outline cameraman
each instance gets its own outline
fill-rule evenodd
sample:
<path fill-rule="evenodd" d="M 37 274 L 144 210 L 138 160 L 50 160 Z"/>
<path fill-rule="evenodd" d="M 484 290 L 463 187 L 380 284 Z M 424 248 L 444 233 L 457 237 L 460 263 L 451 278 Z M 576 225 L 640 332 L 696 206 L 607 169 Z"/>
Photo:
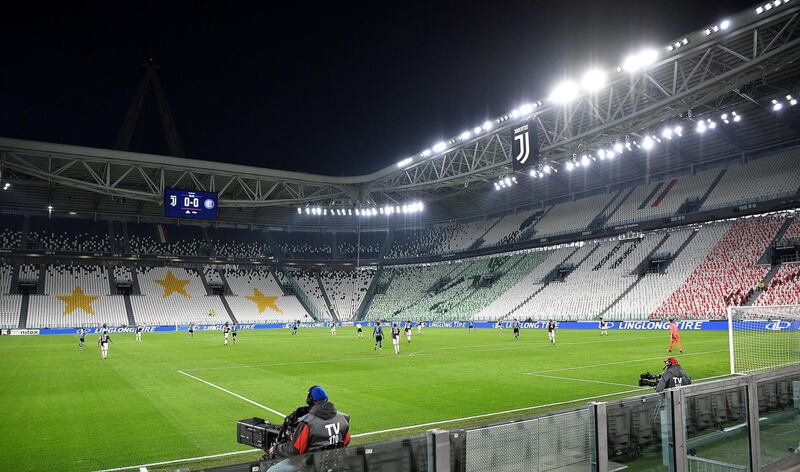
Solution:
<path fill-rule="evenodd" d="M 688 375 L 682 368 L 676 358 L 671 357 L 665 360 L 665 365 L 664 370 L 659 377 L 655 388 L 656 392 L 660 393 L 667 389 L 691 384 L 691 379 Z"/>
<path fill-rule="evenodd" d="M 328 395 L 321 386 L 312 386 L 308 391 L 306 401 L 309 407 L 308 413 L 298 418 L 292 426 L 294 432 L 287 441 L 276 444 L 269 449 L 268 454 L 270 458 L 289 458 L 311 452 L 348 446 L 350 441 L 349 426 L 349 417 L 337 411 L 333 403 L 328 401 Z M 286 459 L 269 468 L 267 472 L 289 472 L 303 470 L 303 460 Z"/>

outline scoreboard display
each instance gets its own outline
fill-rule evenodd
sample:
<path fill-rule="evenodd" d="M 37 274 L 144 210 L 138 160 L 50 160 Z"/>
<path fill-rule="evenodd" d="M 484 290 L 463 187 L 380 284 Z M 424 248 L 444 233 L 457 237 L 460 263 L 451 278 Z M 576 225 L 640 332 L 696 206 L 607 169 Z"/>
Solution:
<path fill-rule="evenodd" d="M 186 190 L 174 189 L 165 189 L 165 216 L 173 218 L 183 218 L 213 220 L 217 219 L 217 194 L 213 192 L 198 192 Z"/>

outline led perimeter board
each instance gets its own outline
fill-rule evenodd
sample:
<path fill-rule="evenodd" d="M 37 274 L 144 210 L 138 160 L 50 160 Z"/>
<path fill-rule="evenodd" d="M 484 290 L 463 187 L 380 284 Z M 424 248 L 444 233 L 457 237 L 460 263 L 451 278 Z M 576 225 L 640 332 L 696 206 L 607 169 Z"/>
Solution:
<path fill-rule="evenodd" d="M 217 194 L 214 192 L 198 192 L 186 190 L 174 189 L 165 189 L 165 216 L 173 218 L 201 219 L 208 220 L 217 220 Z"/>

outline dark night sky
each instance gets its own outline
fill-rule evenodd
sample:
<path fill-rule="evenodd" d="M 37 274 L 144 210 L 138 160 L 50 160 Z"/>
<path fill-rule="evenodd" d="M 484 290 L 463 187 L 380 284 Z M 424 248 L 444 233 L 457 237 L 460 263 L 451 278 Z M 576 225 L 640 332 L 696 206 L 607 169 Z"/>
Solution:
<path fill-rule="evenodd" d="M 114 2 L 62 2 L 49 6 L 39 2 L 4 3 L 0 22 L 0 136 L 112 148 L 124 114 L 144 72 L 139 66 L 145 58 L 154 57 L 188 157 L 334 175 L 370 173 L 507 111 L 523 101 L 542 98 L 559 78 L 578 77 L 592 63 L 611 70 L 626 53 L 647 45 L 658 46 L 755 4 L 742 1 L 572 1 L 373 3 L 332 2 L 321 8 L 310 2 L 220 2 L 186 2 L 160 1 L 129 2 L 127 7 Z M 152 100 L 133 150 L 166 153 Z"/>

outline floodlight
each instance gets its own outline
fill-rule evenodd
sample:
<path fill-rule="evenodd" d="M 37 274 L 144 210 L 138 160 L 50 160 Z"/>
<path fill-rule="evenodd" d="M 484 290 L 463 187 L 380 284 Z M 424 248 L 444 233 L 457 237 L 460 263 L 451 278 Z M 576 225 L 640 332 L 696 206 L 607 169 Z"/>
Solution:
<path fill-rule="evenodd" d="M 519 112 L 524 115 L 531 113 L 533 110 L 533 105 L 529 103 L 525 103 L 519 107 Z"/>
<path fill-rule="evenodd" d="M 683 130 L 681 126 L 676 126 L 673 130 L 674 133 L 680 137 L 682 134 Z"/>
<path fill-rule="evenodd" d="M 513 118 L 516 118 L 519 114 L 520 113 L 518 109 L 515 109 L 510 112 L 510 116 Z"/>
<path fill-rule="evenodd" d="M 446 143 L 442 142 L 437 142 L 433 147 L 433 151 L 438 153 L 445 150 L 447 146 Z"/>
<path fill-rule="evenodd" d="M 500 190 L 500 186 L 498 182 L 495 182 L 494 185 L 496 190 Z"/>
<path fill-rule="evenodd" d="M 772 5 L 771 3 L 768 3 L 764 5 L 764 9 L 767 11 L 771 10 L 773 6 Z"/>
<path fill-rule="evenodd" d="M 535 178 L 538 177 L 538 171 L 535 169 L 531 169 L 529 173 L 530 176 Z"/>
<path fill-rule="evenodd" d="M 726 120 L 728 119 L 728 115 L 727 113 L 723 113 L 720 117 L 722 120 Z"/>
<path fill-rule="evenodd" d="M 623 146 L 621 143 L 617 142 L 613 144 L 613 148 L 616 153 L 622 153 L 623 151 Z"/>
<path fill-rule="evenodd" d="M 707 128 L 706 129 L 706 124 L 704 121 L 700 121 L 697 123 L 696 130 L 697 132 L 701 134 L 705 132 Z"/>
<path fill-rule="evenodd" d="M 421 154 L 422 157 L 427 157 L 431 155 L 431 151 L 430 149 L 426 149 L 422 151 Z"/>
<path fill-rule="evenodd" d="M 567 80 L 556 85 L 549 97 L 549 99 L 555 103 L 559 103 L 561 104 L 568 103 L 576 99 L 579 91 L 577 86 L 573 81 Z"/>
<path fill-rule="evenodd" d="M 470 138 L 471 136 L 471 132 L 469 131 L 463 131 L 460 135 L 460 139 L 462 140 L 466 140 Z"/>
<path fill-rule="evenodd" d="M 487 131 L 493 127 L 493 123 L 492 122 L 487 120 L 487 122 L 486 120 L 482 126 L 482 127 L 484 131 Z"/>
<path fill-rule="evenodd" d="M 722 30 L 725 30 L 729 28 L 731 23 L 730 20 L 726 20 L 728 19 L 724 20 L 719 24 L 719 28 Z"/>
<path fill-rule="evenodd" d="M 506 178 L 502 181 L 508 186 L 511 186 L 511 179 L 509 177 L 504 177 Z"/>
<path fill-rule="evenodd" d="M 323 212 L 323 214 L 327 216 L 327 209 L 324 209 Z"/>
<path fill-rule="evenodd" d="M 376 208 L 372 208 L 372 215 L 377 215 L 378 213 Z"/>
<path fill-rule="evenodd" d="M 588 92 L 595 92 L 603 88 L 606 84 L 606 79 L 607 77 L 605 72 L 601 70 L 597 69 L 591 69 L 584 74 L 582 78 L 581 83 L 582 88 Z"/>
<path fill-rule="evenodd" d="M 756 8 L 756 13 L 760 15 L 764 11 L 763 7 L 760 6 Z"/>
<path fill-rule="evenodd" d="M 302 210 L 299 206 L 297 209 L 297 213 L 300 214 L 302 214 Z"/>
<path fill-rule="evenodd" d="M 552 168 L 549 164 L 545 164 L 542 169 L 543 170 L 545 174 L 550 174 L 552 170 Z"/>
<path fill-rule="evenodd" d="M 310 213 L 310 208 L 306 207 L 305 210 L 306 215 L 309 215 Z"/>
<path fill-rule="evenodd" d="M 606 151 L 603 149 L 601 149 L 597 151 L 597 154 L 600 159 L 601 160 L 605 160 L 606 156 Z"/>
<path fill-rule="evenodd" d="M 773 100 L 773 108 L 772 106 L 773 111 L 778 111 L 782 109 L 782 103 Z"/>
<path fill-rule="evenodd" d="M 566 168 L 568 171 L 572 171 L 574 169 L 575 165 L 572 161 L 568 161 L 566 164 Z"/>
<path fill-rule="evenodd" d="M 797 104 L 797 99 L 793 98 L 789 101 L 791 107 L 792 106 L 793 106 Z M 6 184 L 9 185 L 11 184 Z"/>
<path fill-rule="evenodd" d="M 608 150 L 606 154 L 606 157 L 610 160 L 615 158 L 616 157 L 616 153 L 614 151 L 610 150 Z"/>
<path fill-rule="evenodd" d="M 740 122 L 741 120 L 741 116 L 739 115 L 737 115 L 733 117 L 733 121 L 736 122 Z"/>
<path fill-rule="evenodd" d="M 629 72 L 634 72 L 644 68 L 656 62 L 658 58 L 658 51 L 651 48 L 649 48 L 627 57 L 623 63 L 623 69 Z"/>
<path fill-rule="evenodd" d="M 704 34 L 707 36 L 711 34 L 712 33 L 711 29 L 708 28 L 704 30 Z"/>
<path fill-rule="evenodd" d="M 476 126 L 473 130 L 474 134 L 479 134 L 481 132 L 482 128 L 478 126 Z"/>
<path fill-rule="evenodd" d="M 774 0 L 773 3 L 774 6 L 777 7 L 781 5 L 781 0 Z"/>
<path fill-rule="evenodd" d="M 402 160 L 397 163 L 397 167 L 400 168 L 401 168 L 405 167 L 413 162 L 413 158 L 409 157 L 407 158 Z"/>
<path fill-rule="evenodd" d="M 360 212 L 358 208 L 355 209 L 355 214 L 358 216 L 360 216 Z"/>
<path fill-rule="evenodd" d="M 715 129 L 716 127 L 716 122 L 710 120 L 708 126 L 709 129 Z"/>
<path fill-rule="evenodd" d="M 585 154 L 581 157 L 581 165 L 585 167 L 589 166 L 591 162 L 590 158 Z"/>
<path fill-rule="evenodd" d="M 664 138 L 670 140 L 668 139 L 672 139 L 673 134 L 673 130 L 671 128 L 667 127 L 662 130 L 661 135 Z"/>
<path fill-rule="evenodd" d="M 643 141 L 642 146 L 646 151 L 648 151 L 654 147 L 655 143 L 651 136 L 647 136 L 646 135 Z"/>

